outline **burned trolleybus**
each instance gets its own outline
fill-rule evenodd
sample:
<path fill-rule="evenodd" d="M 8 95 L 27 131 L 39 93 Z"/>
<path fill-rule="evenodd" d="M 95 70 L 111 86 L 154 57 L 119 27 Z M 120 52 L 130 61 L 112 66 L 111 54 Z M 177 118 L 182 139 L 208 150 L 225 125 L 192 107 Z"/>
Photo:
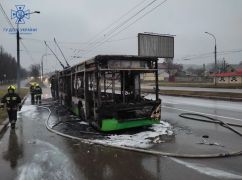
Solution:
<path fill-rule="evenodd" d="M 68 107 L 76 114 L 93 126 L 102 131 L 110 131 L 135 127 L 151 125 L 160 122 L 160 115 L 161 101 L 158 97 L 158 71 L 157 67 L 158 59 L 153 57 L 128 56 L 118 55 L 99 55 L 91 59 L 66 69 L 58 73 L 59 89 L 59 97 L 62 104 Z M 149 100 L 144 98 L 141 94 L 141 76 L 145 73 L 153 73 L 155 78 L 155 100 Z"/>

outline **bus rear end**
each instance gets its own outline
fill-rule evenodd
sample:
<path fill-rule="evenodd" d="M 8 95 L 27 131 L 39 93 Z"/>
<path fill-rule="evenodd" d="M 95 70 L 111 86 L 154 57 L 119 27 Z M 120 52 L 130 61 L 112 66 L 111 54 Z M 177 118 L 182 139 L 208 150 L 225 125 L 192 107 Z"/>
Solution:
<path fill-rule="evenodd" d="M 92 124 L 102 131 L 111 131 L 150 125 L 160 123 L 161 101 L 158 97 L 158 71 L 157 67 L 158 59 L 151 57 L 127 56 L 97 56 L 95 59 L 96 66 L 94 74 L 88 73 L 94 78 L 88 78 L 93 81 L 87 83 L 92 86 L 93 106 L 92 108 L 93 112 L 93 116 L 89 118 Z M 153 86 L 148 85 L 144 78 L 147 73 L 154 75 L 149 80 L 149 84 L 152 84 Z M 145 99 L 145 92 L 151 93 L 153 97 L 152 99 Z"/>

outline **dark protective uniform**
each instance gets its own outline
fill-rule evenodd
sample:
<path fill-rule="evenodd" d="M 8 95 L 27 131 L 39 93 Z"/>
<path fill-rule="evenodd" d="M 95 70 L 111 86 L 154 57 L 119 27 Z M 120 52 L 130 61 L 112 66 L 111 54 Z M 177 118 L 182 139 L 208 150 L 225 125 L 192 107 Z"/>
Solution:
<path fill-rule="evenodd" d="M 41 102 L 42 88 L 40 86 L 36 86 L 35 88 L 35 92 L 34 90 L 35 94 L 36 101 L 37 105 L 39 103 L 41 103 Z"/>
<path fill-rule="evenodd" d="M 33 104 L 35 100 L 35 85 L 33 84 L 31 84 L 30 88 L 31 100 L 32 105 Z"/>
<path fill-rule="evenodd" d="M 53 78 L 51 78 L 50 83 L 51 92 L 52 98 L 56 99 L 54 98 L 56 98 L 55 87 L 55 79 Z"/>
<path fill-rule="evenodd" d="M 9 118 L 9 122 L 10 122 L 13 129 L 15 126 L 15 124 L 17 120 L 17 114 L 18 108 L 22 109 L 21 108 L 21 106 L 19 107 L 19 104 L 21 103 L 21 99 L 18 94 L 17 94 L 13 92 L 14 93 L 8 93 L 2 98 L 1 103 L 7 104 L 6 105 Z"/>

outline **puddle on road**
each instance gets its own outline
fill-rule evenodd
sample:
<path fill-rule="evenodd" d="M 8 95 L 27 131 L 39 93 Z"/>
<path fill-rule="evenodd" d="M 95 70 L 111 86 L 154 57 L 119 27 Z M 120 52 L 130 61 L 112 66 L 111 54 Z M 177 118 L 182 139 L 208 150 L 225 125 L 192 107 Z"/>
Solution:
<path fill-rule="evenodd" d="M 18 169 L 18 175 L 16 179 L 19 180 L 37 180 L 41 179 L 52 180 L 66 179 L 70 180 L 79 179 L 83 179 L 80 175 L 79 171 L 75 168 L 75 166 L 64 153 L 61 152 L 58 148 L 51 144 L 40 140 L 35 140 L 27 142 L 32 145 L 37 146 L 38 152 L 34 154 L 32 159 L 29 163 L 24 165 Z"/>
<path fill-rule="evenodd" d="M 24 105 L 21 110 L 21 111 L 18 112 L 18 116 L 16 117 L 20 118 L 20 115 L 23 114 L 24 114 L 24 116 L 32 117 L 32 118 L 38 115 L 38 114 L 37 110 L 36 112 L 37 106 L 31 105 Z"/>

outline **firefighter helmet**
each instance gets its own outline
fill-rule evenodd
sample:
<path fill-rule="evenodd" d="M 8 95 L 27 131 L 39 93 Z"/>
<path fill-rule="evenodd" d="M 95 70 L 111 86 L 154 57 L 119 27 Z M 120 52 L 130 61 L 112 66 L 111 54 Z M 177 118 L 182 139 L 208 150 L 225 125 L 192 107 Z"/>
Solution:
<path fill-rule="evenodd" d="M 16 89 L 17 88 L 13 85 L 11 85 L 8 87 L 8 91 L 11 90 L 15 91 Z"/>

